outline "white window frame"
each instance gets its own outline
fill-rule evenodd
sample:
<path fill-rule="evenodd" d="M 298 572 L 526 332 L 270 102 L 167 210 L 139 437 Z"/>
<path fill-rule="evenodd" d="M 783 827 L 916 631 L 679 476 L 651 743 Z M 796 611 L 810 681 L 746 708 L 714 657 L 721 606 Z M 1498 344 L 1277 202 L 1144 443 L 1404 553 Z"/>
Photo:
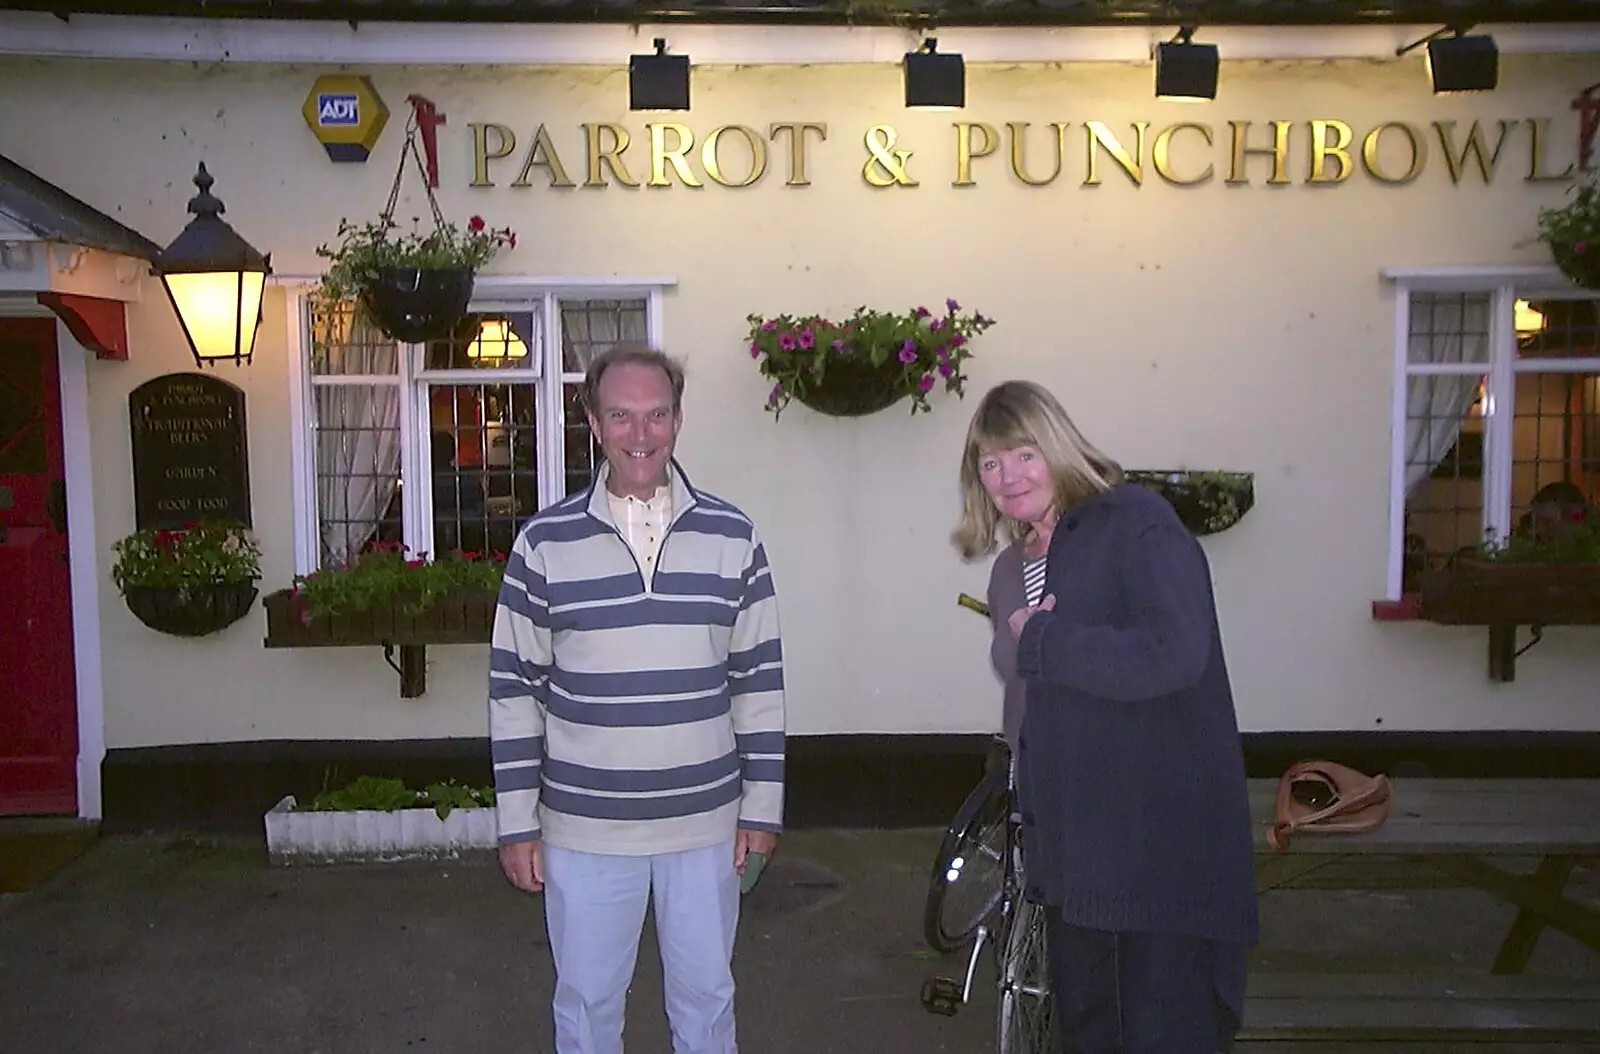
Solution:
<path fill-rule="evenodd" d="M 539 502 L 541 509 L 565 496 L 565 403 L 562 385 L 583 379 L 582 373 L 564 372 L 559 305 L 568 300 L 643 299 L 646 304 L 646 334 L 651 347 L 663 347 L 665 292 L 677 285 L 673 278 L 606 277 L 550 279 L 510 276 L 478 276 L 470 311 L 534 311 L 541 327 L 541 360 L 519 371 L 421 371 L 423 345 L 400 344 L 401 436 L 413 435 L 428 383 L 457 381 L 511 383 L 531 378 L 536 386 L 536 437 Z M 288 288 L 286 353 L 290 395 L 290 440 L 295 574 L 308 574 L 319 568 L 318 519 L 315 464 L 313 376 L 309 361 L 310 301 L 316 279 L 280 280 Z M 431 552 L 432 519 L 427 514 L 428 488 L 412 485 L 402 488 L 402 519 L 409 546 Z M 422 444 L 402 440 L 401 479 L 407 482 L 427 478 L 429 467 L 421 464 Z"/>
<path fill-rule="evenodd" d="M 1508 537 L 1511 531 L 1513 431 L 1517 374 L 1539 372 L 1600 372 L 1600 358 L 1517 359 L 1513 304 L 1519 299 L 1593 299 L 1594 292 L 1576 287 L 1554 267 L 1508 266 L 1385 270 L 1382 276 L 1395 283 L 1393 384 L 1391 408 L 1390 489 L 1385 599 L 1398 602 L 1402 597 L 1406 465 L 1405 461 L 1409 377 L 1431 373 L 1484 373 L 1483 536 Z M 1409 362 L 1412 294 L 1486 294 L 1490 295 L 1489 357 L 1486 362 L 1421 366 Z"/>

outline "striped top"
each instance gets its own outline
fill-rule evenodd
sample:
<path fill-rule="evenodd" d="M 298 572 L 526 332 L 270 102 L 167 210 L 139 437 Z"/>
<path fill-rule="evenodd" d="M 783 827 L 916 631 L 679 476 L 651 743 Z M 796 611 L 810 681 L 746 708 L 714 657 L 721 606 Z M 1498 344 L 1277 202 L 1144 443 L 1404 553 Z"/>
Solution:
<path fill-rule="evenodd" d="M 1025 599 L 1028 606 L 1036 606 L 1042 600 L 1045 586 L 1047 566 L 1047 554 L 1036 558 L 1024 559 L 1022 567 Z"/>
<path fill-rule="evenodd" d="M 576 851 L 641 856 L 700 848 L 732 837 L 736 827 L 775 831 L 782 826 L 785 712 L 778 610 L 764 549 L 750 520 L 731 504 L 694 489 L 675 462 L 670 465 L 672 511 L 652 572 L 646 575 L 615 524 L 605 489 L 606 468 L 591 487 L 543 510 L 525 525 L 513 546 L 501 590 L 490 651 L 489 722 L 501 845 L 538 839 Z"/>

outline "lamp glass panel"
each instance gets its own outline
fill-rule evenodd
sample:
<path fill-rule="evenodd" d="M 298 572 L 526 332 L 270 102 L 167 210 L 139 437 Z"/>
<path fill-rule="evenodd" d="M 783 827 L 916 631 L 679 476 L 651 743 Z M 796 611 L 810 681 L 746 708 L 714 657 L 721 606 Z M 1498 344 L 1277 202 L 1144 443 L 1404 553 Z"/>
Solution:
<path fill-rule="evenodd" d="M 192 342 L 195 355 L 201 359 L 219 359 L 248 356 L 253 346 L 266 277 L 265 272 L 231 272 L 169 273 L 162 276 Z"/>

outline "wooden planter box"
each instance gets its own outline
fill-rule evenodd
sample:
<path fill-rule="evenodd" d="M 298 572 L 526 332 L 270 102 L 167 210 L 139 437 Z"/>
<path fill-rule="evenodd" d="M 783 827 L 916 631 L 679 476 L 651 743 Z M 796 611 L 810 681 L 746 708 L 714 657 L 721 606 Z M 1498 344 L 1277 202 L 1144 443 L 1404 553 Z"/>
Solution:
<path fill-rule="evenodd" d="M 269 860 L 275 864 L 371 862 L 424 858 L 455 858 L 464 850 L 494 850 L 497 846 L 497 826 L 494 808 L 455 808 L 442 821 L 432 808 L 405 809 L 389 812 L 373 810 L 333 811 L 299 811 L 294 795 L 282 798 L 264 817 Z"/>
<path fill-rule="evenodd" d="M 418 612 L 410 612 L 400 603 L 306 619 L 288 590 L 278 590 L 263 598 L 268 627 L 264 647 L 273 648 L 383 646 L 386 658 L 401 676 L 401 696 L 412 699 L 425 693 L 426 646 L 430 644 L 465 644 L 488 643 L 491 639 L 497 597 L 487 593 L 464 593 L 443 599 Z M 393 657 L 396 648 L 399 652 L 398 664 Z"/>
<path fill-rule="evenodd" d="M 1525 625 L 1537 628 L 1550 625 L 1600 625 L 1600 564 L 1501 562 L 1462 559 L 1451 569 L 1424 572 L 1421 577 L 1420 618 L 1442 624 L 1488 626 L 1490 633 L 1490 679 L 1505 681 L 1513 680 L 1516 628 Z"/>

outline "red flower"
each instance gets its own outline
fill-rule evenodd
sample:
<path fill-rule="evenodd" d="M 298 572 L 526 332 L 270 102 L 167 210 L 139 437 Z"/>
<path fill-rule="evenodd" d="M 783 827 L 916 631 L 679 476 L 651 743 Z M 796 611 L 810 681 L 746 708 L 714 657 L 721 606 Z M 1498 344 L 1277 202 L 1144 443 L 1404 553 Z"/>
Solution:
<path fill-rule="evenodd" d="M 470 218 L 468 226 L 473 233 L 484 231 L 486 224 L 485 220 L 480 215 L 475 215 Z"/>

